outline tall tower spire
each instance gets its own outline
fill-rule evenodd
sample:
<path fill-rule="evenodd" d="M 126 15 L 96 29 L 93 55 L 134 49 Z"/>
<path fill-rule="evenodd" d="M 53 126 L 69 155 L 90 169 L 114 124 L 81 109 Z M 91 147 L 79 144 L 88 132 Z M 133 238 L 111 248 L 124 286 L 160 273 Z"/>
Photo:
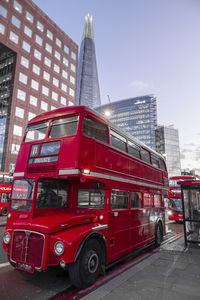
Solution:
<path fill-rule="evenodd" d="M 92 108 L 97 107 L 101 105 L 100 93 L 98 77 L 95 49 L 94 37 L 93 24 L 93 17 L 88 14 L 85 18 L 85 22 L 79 55 L 78 71 L 77 90 L 77 105 L 83 105 L 88 106 Z"/>

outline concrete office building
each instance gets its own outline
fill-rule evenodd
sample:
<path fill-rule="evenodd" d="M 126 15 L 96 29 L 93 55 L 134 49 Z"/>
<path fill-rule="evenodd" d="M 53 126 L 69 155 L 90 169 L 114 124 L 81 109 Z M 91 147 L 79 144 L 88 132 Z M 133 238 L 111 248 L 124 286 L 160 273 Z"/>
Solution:
<path fill-rule="evenodd" d="M 107 117 L 110 121 L 144 143 L 148 146 L 155 150 L 156 148 L 155 135 L 155 131 L 157 124 L 157 111 L 156 98 L 152 95 L 143 96 L 127 99 L 110 103 L 99 107 L 95 109 L 103 115 Z"/>
<path fill-rule="evenodd" d="M 173 127 L 173 125 L 169 126 L 158 126 L 156 129 L 156 151 L 163 155 L 165 157 L 167 166 L 168 172 L 169 177 L 173 176 L 177 176 L 181 175 L 181 163 L 180 156 L 179 137 L 178 130 Z"/>
<path fill-rule="evenodd" d="M 94 35 L 93 26 L 93 21 L 92 17 L 88 14 L 85 18 L 85 22 L 82 40 L 80 49 L 78 67 L 77 90 L 77 105 L 84 105 L 93 108 L 101 105 L 100 93 L 98 77 L 96 58 L 95 49 Z"/>
<path fill-rule="evenodd" d="M 30 0 L 1 0 L 0 3 L 0 171 L 13 171 L 17 155 L 27 122 L 36 115 L 49 110 L 70 105 L 75 105 L 76 99 L 77 58 L 78 54 L 78 45 L 70 38 L 44 13 Z"/>

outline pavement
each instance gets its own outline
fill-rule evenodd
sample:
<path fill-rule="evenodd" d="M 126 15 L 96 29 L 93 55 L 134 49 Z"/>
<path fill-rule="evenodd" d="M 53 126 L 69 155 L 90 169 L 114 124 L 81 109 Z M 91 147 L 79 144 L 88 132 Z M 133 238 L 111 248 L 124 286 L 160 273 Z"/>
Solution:
<path fill-rule="evenodd" d="M 140 300 L 195 300 L 200 299 L 200 247 L 196 245 L 191 245 L 185 250 L 184 237 L 183 235 L 182 237 L 170 243 L 163 244 L 161 248 L 149 257 L 132 266 L 127 270 L 88 294 L 80 299 L 89 300 Z"/>
<path fill-rule="evenodd" d="M 5 226 L 7 221 L 7 216 L 0 216 L 0 226 Z"/>

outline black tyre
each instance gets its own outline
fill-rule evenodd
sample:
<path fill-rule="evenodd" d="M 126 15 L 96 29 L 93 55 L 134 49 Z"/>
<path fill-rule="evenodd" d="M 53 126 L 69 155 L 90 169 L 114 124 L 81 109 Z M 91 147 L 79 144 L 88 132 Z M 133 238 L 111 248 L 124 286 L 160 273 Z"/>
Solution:
<path fill-rule="evenodd" d="M 76 262 L 69 265 L 69 276 L 71 281 L 73 285 L 79 288 L 85 288 L 93 284 L 96 280 L 99 275 L 102 261 L 101 249 L 100 245 L 98 241 L 94 239 L 92 239 L 87 242 L 86 243 L 83 248 L 79 257 Z"/>
<path fill-rule="evenodd" d="M 155 244 L 158 248 L 160 246 L 163 240 L 163 233 L 162 224 L 159 222 L 156 226 L 155 242 Z"/>
<path fill-rule="evenodd" d="M 1 215 L 3 216 L 7 216 L 8 212 L 8 208 L 6 207 L 5 206 L 2 210 Z"/>

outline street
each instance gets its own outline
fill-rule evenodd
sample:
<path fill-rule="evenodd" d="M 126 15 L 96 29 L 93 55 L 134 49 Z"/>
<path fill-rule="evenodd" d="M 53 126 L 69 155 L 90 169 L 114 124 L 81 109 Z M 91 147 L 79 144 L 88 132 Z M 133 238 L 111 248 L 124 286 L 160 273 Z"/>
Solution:
<path fill-rule="evenodd" d="M 64 292 L 67 296 L 71 291 L 75 291 L 71 285 L 70 281 L 69 281 L 67 272 L 65 272 L 58 268 L 52 268 L 45 272 L 40 273 L 38 272 L 33 275 L 18 271 L 8 264 L 7 263 L 7 256 L 1 247 L 0 252 L 0 268 L 1 280 L 0 295 L 2 300 L 35 299 L 55 299 Z M 167 237 L 171 238 L 174 235 L 183 232 L 183 225 L 170 222 L 172 223 L 167 224 Z M 116 272 L 116 267 L 108 271 L 104 277 L 105 283 L 111 279 L 112 275 L 108 275 Z M 2 243 L 2 236 L 6 226 L 0 226 L 0 231 L 1 245 Z M 146 261 L 150 259 L 152 252 L 145 252 L 144 256 Z M 125 263 L 123 263 L 123 267 L 120 272 L 120 266 L 117 267 L 117 273 L 123 272 Z M 173 243 L 168 245 L 168 250 L 173 247 Z M 132 259 L 132 264 L 134 264 L 134 260 L 137 260 L 137 256 L 136 258 Z M 162 246 L 166 248 L 166 244 Z M 142 259 L 139 255 L 139 259 Z M 166 243 L 166 240 L 163 242 Z"/>

